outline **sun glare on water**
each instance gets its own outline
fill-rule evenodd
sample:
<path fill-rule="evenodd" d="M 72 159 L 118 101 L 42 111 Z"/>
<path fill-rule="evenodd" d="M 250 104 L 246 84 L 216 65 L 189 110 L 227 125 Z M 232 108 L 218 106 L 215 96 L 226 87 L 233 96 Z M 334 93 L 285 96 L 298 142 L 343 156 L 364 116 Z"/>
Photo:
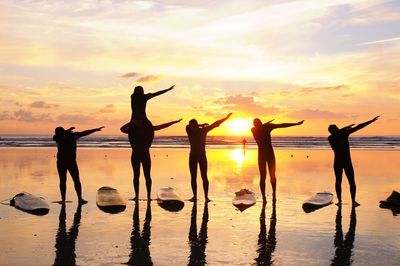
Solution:
<path fill-rule="evenodd" d="M 249 135 L 252 127 L 252 121 L 248 119 L 238 118 L 234 118 L 236 119 L 226 121 L 223 125 L 224 125 L 224 130 L 228 133 L 226 134 L 235 135 Z"/>

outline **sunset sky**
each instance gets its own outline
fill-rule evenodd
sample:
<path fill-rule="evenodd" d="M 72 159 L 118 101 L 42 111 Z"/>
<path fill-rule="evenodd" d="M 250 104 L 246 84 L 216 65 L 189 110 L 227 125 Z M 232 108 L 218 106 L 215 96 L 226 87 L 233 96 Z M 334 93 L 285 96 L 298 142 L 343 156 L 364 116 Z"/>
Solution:
<path fill-rule="evenodd" d="M 125 1 L 121 0 L 63 1 L 44 1 L 2 0 L 0 4 L 0 135 L 19 134 L 52 134 L 57 126 L 75 126 L 77 131 L 106 125 L 101 134 L 120 134 L 119 127 L 130 119 L 130 96 L 135 86 L 142 85 L 148 93 L 175 85 L 175 89 L 150 101 L 147 106 L 148 117 L 155 125 L 181 118 L 183 122 L 156 134 L 165 135 L 185 135 L 185 126 L 191 118 L 210 123 L 233 111 L 230 121 L 215 131 L 214 135 L 238 134 L 247 136 L 254 116 L 266 121 L 274 118 L 276 123 L 306 120 L 302 126 L 276 131 L 275 135 L 328 135 L 327 126 L 332 123 L 342 126 L 366 121 L 379 114 L 382 118 L 358 134 L 363 135 L 400 135 L 400 1 L 366 0 L 315 0 L 281 1 L 276 0 L 216 1 Z"/>

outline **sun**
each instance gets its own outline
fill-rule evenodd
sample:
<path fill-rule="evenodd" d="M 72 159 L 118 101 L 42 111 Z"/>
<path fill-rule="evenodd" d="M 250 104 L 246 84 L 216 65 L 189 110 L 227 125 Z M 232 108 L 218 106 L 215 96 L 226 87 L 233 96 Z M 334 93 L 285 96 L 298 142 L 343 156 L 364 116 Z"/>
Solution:
<path fill-rule="evenodd" d="M 250 119 L 240 118 L 236 118 L 232 120 L 229 120 L 222 125 L 224 125 L 224 129 L 228 134 L 235 135 L 249 135 L 252 126 L 252 122 Z"/>

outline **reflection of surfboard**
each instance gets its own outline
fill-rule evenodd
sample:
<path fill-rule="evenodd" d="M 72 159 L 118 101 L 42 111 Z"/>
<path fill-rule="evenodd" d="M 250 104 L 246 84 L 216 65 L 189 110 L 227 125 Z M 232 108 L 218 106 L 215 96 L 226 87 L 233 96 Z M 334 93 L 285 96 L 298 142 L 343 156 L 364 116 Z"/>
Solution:
<path fill-rule="evenodd" d="M 42 198 L 31 194 L 26 192 L 23 192 L 18 194 L 10 201 L 10 205 L 27 212 L 33 214 L 40 215 L 44 215 L 48 213 L 49 211 L 49 206 L 47 202 Z"/>
<path fill-rule="evenodd" d="M 109 213 L 118 213 L 124 211 L 126 207 L 126 203 L 117 190 L 111 187 L 104 186 L 97 190 L 96 203 L 99 208 L 103 211 Z"/>
<path fill-rule="evenodd" d="M 255 194 L 252 192 L 246 189 L 242 189 L 236 192 L 235 193 L 235 197 L 232 201 L 232 204 L 238 209 L 242 212 L 248 208 L 254 205 L 256 202 Z"/>
<path fill-rule="evenodd" d="M 173 188 L 169 187 L 163 187 L 158 190 L 157 195 L 157 199 L 159 206 L 169 211 L 177 211 L 181 210 L 184 206 L 184 201 L 182 197 L 175 192 Z"/>
<path fill-rule="evenodd" d="M 323 191 L 325 192 L 321 192 L 317 193 L 306 200 L 303 204 L 303 210 L 308 213 L 309 212 L 315 211 L 315 210 L 331 204 L 333 199 L 333 195 L 331 192 Z"/>

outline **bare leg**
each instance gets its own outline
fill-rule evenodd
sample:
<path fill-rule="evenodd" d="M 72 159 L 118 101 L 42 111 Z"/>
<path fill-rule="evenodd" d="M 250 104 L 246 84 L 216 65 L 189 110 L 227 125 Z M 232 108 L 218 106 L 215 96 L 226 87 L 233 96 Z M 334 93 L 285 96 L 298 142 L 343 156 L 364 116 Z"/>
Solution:
<path fill-rule="evenodd" d="M 78 167 L 76 161 L 75 161 L 71 163 L 68 170 L 72 177 L 74 182 L 74 185 L 78 198 L 80 204 L 84 204 L 88 202 L 82 198 L 82 191 L 81 184 L 79 176 L 79 172 Z"/>
<path fill-rule="evenodd" d="M 61 203 L 65 203 L 66 197 L 66 186 L 67 170 L 66 166 L 62 163 L 58 161 L 57 162 L 57 168 L 59 176 L 59 182 L 60 180 L 59 186 L 61 197 Z"/>
<path fill-rule="evenodd" d="M 139 197 L 139 186 L 140 168 L 140 159 L 132 153 L 131 162 L 134 176 L 133 177 L 133 181 L 135 196 L 133 199 L 133 200 L 138 201 Z"/>
<path fill-rule="evenodd" d="M 350 160 L 349 164 L 344 167 L 345 172 L 349 183 L 352 202 L 353 206 L 356 207 L 360 205 L 355 199 L 356 197 L 356 186 L 355 181 L 354 170 L 351 162 Z"/>
<path fill-rule="evenodd" d="M 190 200 L 191 201 L 196 201 L 197 199 L 197 181 L 196 183 L 197 175 L 197 158 L 194 156 L 189 156 L 189 166 L 191 177 L 191 185 L 193 196 Z"/>
<path fill-rule="evenodd" d="M 260 175 L 260 183 L 259 183 L 262 196 L 263 200 L 263 202 L 266 202 L 265 188 L 266 174 L 267 174 L 266 167 L 266 159 L 264 158 L 265 156 L 259 152 L 258 155 L 258 164 Z"/>
<path fill-rule="evenodd" d="M 336 177 L 335 186 L 336 192 L 338 200 L 338 201 L 337 205 L 341 205 L 342 201 L 342 196 L 341 198 L 342 192 L 341 187 L 343 170 L 342 165 L 336 162 L 334 164 L 335 179 Z"/>
<path fill-rule="evenodd" d="M 277 184 L 276 175 L 276 163 L 274 154 L 271 154 L 273 155 L 269 158 L 268 159 L 268 167 L 270 178 L 270 182 L 272 187 L 273 193 L 273 199 L 276 199 L 276 182 Z"/>
<path fill-rule="evenodd" d="M 142 164 L 143 169 L 146 182 L 147 196 L 148 201 L 152 200 L 151 199 L 151 190 L 152 186 L 151 171 L 151 160 L 149 151 L 148 150 L 146 154 L 144 154 Z"/>
<path fill-rule="evenodd" d="M 206 155 L 203 155 L 200 159 L 199 161 L 200 171 L 203 183 L 203 187 L 204 191 L 205 199 L 206 202 L 209 202 L 210 200 L 208 197 L 209 183 L 207 175 L 208 165 Z"/>

